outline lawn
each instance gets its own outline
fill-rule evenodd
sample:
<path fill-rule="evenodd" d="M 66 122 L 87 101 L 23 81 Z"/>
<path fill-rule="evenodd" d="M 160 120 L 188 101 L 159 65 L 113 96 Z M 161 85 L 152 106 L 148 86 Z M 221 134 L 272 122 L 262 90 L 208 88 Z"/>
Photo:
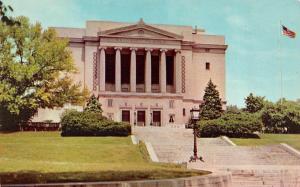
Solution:
<path fill-rule="evenodd" d="M 16 133 L 0 134 L 0 179 L 1 183 L 13 183 L 34 182 L 34 183 L 74 181 L 107 181 L 124 180 L 155 179 L 181 177 L 205 174 L 208 172 L 186 170 L 183 166 L 171 164 L 161 164 L 150 162 L 147 152 L 143 144 L 137 145 L 132 145 L 130 137 L 61 137 L 58 132 L 20 132 Z"/>
<path fill-rule="evenodd" d="M 238 145 L 247 146 L 252 145 L 256 146 L 257 145 L 270 145 L 274 144 L 285 143 L 299 150 L 300 150 L 300 134 L 261 134 L 260 137 L 260 139 L 256 139 L 246 138 L 245 139 L 241 138 L 231 138 L 232 141 Z"/>

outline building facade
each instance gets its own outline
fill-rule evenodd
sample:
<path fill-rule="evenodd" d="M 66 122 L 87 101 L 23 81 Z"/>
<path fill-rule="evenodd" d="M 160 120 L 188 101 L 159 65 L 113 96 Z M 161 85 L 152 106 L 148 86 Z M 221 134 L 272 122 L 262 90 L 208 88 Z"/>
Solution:
<path fill-rule="evenodd" d="M 86 28 L 55 28 L 60 38 L 69 38 L 69 47 L 72 52 L 75 63 L 79 71 L 74 76 L 74 80 L 85 86 L 94 94 L 99 97 L 105 116 L 117 121 L 129 121 L 132 125 L 143 126 L 156 126 L 183 125 L 188 121 L 190 109 L 201 104 L 205 88 L 210 78 L 216 86 L 225 107 L 226 102 L 225 93 L 225 54 L 227 47 L 223 36 L 207 35 L 203 29 L 194 29 L 190 26 L 147 24 L 142 19 L 136 23 L 126 23 L 103 21 L 86 21 Z M 58 109 L 57 114 L 62 112 Z"/>

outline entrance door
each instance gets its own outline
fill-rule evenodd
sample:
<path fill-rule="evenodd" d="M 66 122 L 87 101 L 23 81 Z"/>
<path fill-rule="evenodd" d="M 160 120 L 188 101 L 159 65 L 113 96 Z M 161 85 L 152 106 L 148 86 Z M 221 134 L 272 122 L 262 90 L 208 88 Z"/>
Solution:
<path fill-rule="evenodd" d="M 161 126 L 161 111 L 153 111 L 153 126 Z"/>
<path fill-rule="evenodd" d="M 137 114 L 137 126 L 145 126 L 145 111 L 138 111 Z"/>
<path fill-rule="evenodd" d="M 130 111 L 128 110 L 122 110 L 122 122 L 126 122 L 130 123 Z"/>

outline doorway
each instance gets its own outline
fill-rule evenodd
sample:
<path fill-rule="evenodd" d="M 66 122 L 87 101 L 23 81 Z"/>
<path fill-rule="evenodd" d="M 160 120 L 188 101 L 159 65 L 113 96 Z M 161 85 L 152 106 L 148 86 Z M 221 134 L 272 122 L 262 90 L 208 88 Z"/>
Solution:
<path fill-rule="evenodd" d="M 153 111 L 153 126 L 161 126 L 161 111 Z"/>
<path fill-rule="evenodd" d="M 145 126 L 145 111 L 137 111 L 137 126 Z"/>
<path fill-rule="evenodd" d="M 122 122 L 125 122 L 130 123 L 130 111 L 128 110 L 122 110 Z"/>

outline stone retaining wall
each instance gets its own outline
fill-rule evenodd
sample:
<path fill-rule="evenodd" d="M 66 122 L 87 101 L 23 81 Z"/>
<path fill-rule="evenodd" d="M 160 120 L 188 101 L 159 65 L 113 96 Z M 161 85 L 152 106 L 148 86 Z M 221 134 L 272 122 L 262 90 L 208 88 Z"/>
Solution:
<path fill-rule="evenodd" d="M 231 182 L 231 174 L 227 172 L 223 172 L 225 173 L 215 173 L 202 176 L 195 177 L 181 178 L 174 179 L 152 180 L 133 181 L 115 182 L 101 182 L 79 183 L 66 183 L 40 184 L 36 184 L 24 185 L 26 184 L 18 185 L 10 185 L 8 186 L 23 187 L 33 186 L 38 187 L 46 186 L 65 187 L 71 187 L 84 186 L 95 187 L 93 186 L 102 187 L 230 187 L 232 183 Z M 5 187 L 5 185 L 2 186 Z"/>

